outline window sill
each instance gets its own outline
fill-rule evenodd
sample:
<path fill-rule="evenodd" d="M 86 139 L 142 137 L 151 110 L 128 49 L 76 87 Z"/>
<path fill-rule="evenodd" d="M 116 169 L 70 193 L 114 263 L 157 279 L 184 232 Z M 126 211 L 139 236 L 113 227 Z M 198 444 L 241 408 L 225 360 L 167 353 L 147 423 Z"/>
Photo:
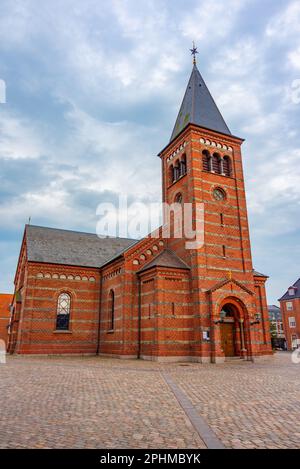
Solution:
<path fill-rule="evenodd" d="M 60 334 L 72 334 L 72 331 L 70 330 L 54 330 L 53 333 Z"/>
<path fill-rule="evenodd" d="M 223 174 L 213 171 L 206 170 L 202 169 L 202 171 L 209 174 L 213 174 L 213 175 L 225 177 L 231 179 L 235 179 L 234 176 L 231 175 L 231 176 L 224 174 Z"/>
<path fill-rule="evenodd" d="M 107 331 L 107 334 L 110 334 L 114 333 L 114 329 L 111 329 Z"/>
<path fill-rule="evenodd" d="M 169 184 L 168 188 L 173 186 L 174 185 L 180 180 L 184 178 L 187 174 L 188 173 L 186 173 L 182 175 L 170 184 Z"/>

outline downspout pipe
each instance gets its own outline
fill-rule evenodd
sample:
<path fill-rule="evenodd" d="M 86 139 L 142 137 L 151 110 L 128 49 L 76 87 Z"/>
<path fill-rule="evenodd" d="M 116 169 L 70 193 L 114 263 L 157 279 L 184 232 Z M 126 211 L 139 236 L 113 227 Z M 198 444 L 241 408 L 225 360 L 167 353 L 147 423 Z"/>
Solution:
<path fill-rule="evenodd" d="M 141 357 L 141 280 L 139 276 L 138 278 L 138 338 L 137 336 L 138 343 L 138 347 L 137 358 L 140 359 Z"/>
<path fill-rule="evenodd" d="M 98 319 L 98 325 L 97 340 L 97 344 L 96 355 L 99 355 L 100 349 L 100 339 L 101 321 L 101 313 L 102 295 L 102 288 L 103 280 L 102 272 L 100 272 L 100 281 L 99 296 L 99 300 Z"/>

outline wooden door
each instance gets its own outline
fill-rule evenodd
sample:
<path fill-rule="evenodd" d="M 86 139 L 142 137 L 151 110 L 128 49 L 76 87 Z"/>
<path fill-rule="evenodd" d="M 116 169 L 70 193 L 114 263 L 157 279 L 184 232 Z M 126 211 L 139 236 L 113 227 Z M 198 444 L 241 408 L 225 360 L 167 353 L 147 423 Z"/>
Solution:
<path fill-rule="evenodd" d="M 222 346 L 225 356 L 234 356 L 235 354 L 234 339 L 234 323 L 222 323 L 221 326 L 221 334 Z"/>

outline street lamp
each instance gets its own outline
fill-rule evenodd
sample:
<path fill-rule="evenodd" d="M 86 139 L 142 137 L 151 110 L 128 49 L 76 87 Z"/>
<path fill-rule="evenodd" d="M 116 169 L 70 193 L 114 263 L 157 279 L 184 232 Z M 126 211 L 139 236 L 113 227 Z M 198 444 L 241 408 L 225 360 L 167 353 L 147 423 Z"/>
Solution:
<path fill-rule="evenodd" d="M 215 324 L 224 323 L 224 319 L 226 316 L 226 311 L 225 311 L 222 309 L 220 313 L 220 319 L 214 321 Z"/>
<path fill-rule="evenodd" d="M 258 324 L 261 322 L 261 317 L 260 313 L 256 313 L 255 316 L 255 320 L 250 322 L 251 325 Z"/>

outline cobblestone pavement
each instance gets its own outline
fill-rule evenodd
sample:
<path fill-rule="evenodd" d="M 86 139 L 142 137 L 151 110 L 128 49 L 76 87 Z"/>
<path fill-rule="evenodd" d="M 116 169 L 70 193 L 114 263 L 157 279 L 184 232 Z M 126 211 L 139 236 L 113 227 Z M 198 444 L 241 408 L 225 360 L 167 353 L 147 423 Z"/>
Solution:
<path fill-rule="evenodd" d="M 198 415 L 210 428 L 220 443 L 229 448 L 300 448 L 300 365 L 292 364 L 289 353 L 278 353 L 273 357 L 264 358 L 255 363 L 234 361 L 216 365 L 186 364 L 163 364 L 134 360 L 127 361 L 94 357 L 71 358 L 67 357 L 8 357 L 7 364 L 0 364 L 0 448 L 206 448 L 201 430 L 191 421 L 170 387 L 171 381 L 191 407 L 189 414 Z"/>

